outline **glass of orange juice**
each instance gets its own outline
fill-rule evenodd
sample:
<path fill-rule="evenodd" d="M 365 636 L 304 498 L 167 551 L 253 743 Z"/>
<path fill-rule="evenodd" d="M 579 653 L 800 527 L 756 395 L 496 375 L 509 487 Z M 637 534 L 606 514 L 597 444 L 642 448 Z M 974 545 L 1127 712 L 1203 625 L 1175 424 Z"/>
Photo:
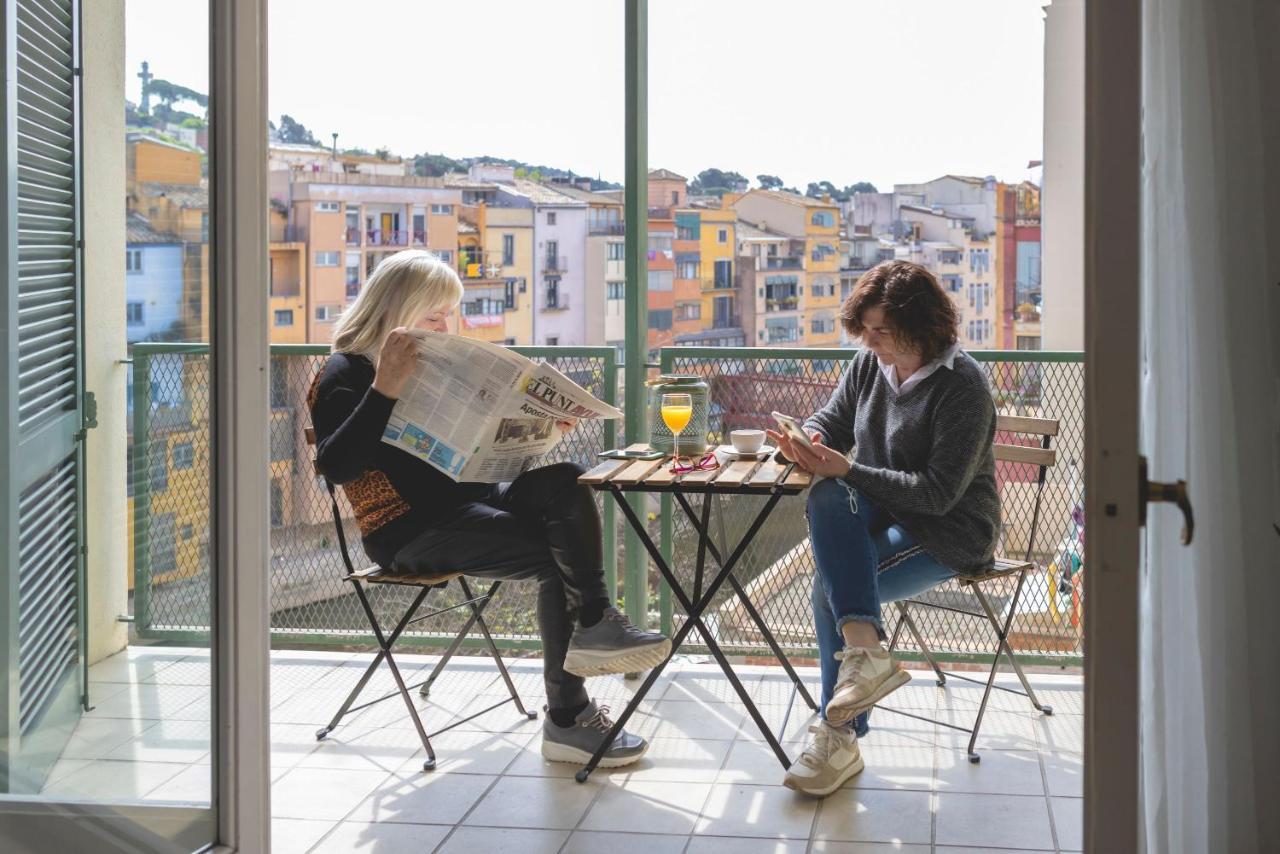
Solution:
<path fill-rule="evenodd" d="M 689 393 L 668 393 L 661 396 L 660 412 L 664 422 L 673 434 L 674 452 L 673 460 L 678 461 L 679 457 L 678 443 L 680 434 L 692 418 L 692 399 Z"/>

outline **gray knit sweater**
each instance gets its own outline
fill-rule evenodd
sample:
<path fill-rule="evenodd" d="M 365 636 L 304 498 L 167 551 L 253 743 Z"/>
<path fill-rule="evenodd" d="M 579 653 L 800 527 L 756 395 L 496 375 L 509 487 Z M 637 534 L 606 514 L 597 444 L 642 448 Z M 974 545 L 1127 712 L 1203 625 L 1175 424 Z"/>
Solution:
<path fill-rule="evenodd" d="M 828 445 L 846 454 L 853 449 L 853 464 L 846 481 L 892 515 L 937 561 L 962 573 L 974 573 L 990 567 L 999 532 L 1000 508 L 994 473 L 993 441 L 995 425 L 994 406 L 986 376 L 975 360 L 963 351 L 956 354 L 952 369 L 940 368 L 908 392 L 896 396 L 886 380 L 873 353 L 864 349 L 854 358 L 826 406 L 807 420 L 805 428 L 818 431 Z"/>

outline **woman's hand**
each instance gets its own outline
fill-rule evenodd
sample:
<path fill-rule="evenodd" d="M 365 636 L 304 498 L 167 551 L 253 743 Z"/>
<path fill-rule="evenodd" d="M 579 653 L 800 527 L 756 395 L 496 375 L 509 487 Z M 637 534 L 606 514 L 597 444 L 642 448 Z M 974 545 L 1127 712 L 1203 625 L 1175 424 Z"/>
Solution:
<path fill-rule="evenodd" d="M 810 431 L 809 436 L 813 446 L 812 450 L 792 440 L 788 436 L 769 428 L 766 432 L 769 438 L 779 446 L 785 456 L 807 471 L 816 476 L 834 478 L 843 478 L 848 474 L 851 464 L 845 456 L 834 449 L 823 444 L 821 433 Z"/>
<path fill-rule="evenodd" d="M 569 418 L 569 419 L 556 420 L 556 424 L 563 434 L 570 432 L 578 425 L 578 419 Z"/>
<path fill-rule="evenodd" d="M 398 327 L 389 334 L 380 351 L 373 387 L 378 392 L 391 399 L 398 399 L 403 391 L 405 385 L 416 368 L 418 359 L 418 350 L 414 339 L 407 331 L 405 327 Z"/>

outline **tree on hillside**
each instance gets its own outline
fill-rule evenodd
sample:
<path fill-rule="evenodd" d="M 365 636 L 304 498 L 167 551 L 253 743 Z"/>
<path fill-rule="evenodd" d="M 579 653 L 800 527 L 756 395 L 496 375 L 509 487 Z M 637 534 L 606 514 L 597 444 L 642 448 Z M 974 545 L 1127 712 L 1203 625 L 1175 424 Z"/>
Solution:
<path fill-rule="evenodd" d="M 766 190 L 773 189 L 777 189 L 783 187 L 784 182 L 777 176 L 765 174 L 755 176 L 761 188 Z"/>
<path fill-rule="evenodd" d="M 730 171 L 726 172 L 715 168 L 709 168 L 700 172 L 689 185 L 690 192 L 697 194 L 722 195 L 727 192 L 741 192 L 749 186 L 749 180 L 737 172 Z"/>
<path fill-rule="evenodd" d="M 150 94 L 160 100 L 166 108 L 171 108 L 174 103 L 184 101 L 191 101 L 206 109 L 208 105 L 208 97 L 204 94 L 183 86 L 161 79 L 154 79 L 149 82 L 147 87 Z"/>
<path fill-rule="evenodd" d="M 441 177 L 450 173 L 467 172 L 467 166 L 464 162 L 453 159 L 441 154 L 424 153 L 413 158 L 414 175 L 426 177 Z"/>
<path fill-rule="evenodd" d="M 318 145 L 317 140 L 307 128 L 287 114 L 282 114 L 278 129 L 278 133 L 280 142 L 290 144 L 303 144 Z"/>
<path fill-rule="evenodd" d="M 845 192 L 851 196 L 854 193 L 874 193 L 878 192 L 876 188 L 871 182 L 861 181 L 845 188 Z"/>

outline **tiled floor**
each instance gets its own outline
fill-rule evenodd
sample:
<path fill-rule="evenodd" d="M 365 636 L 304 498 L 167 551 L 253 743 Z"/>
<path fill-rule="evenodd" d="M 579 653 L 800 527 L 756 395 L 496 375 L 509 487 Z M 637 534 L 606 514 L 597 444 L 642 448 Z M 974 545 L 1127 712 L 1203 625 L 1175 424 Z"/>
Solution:
<path fill-rule="evenodd" d="M 827 852 L 925 852 L 1069 851 L 1081 848 L 1082 684 L 1077 676 L 1033 676 L 1043 701 L 1056 707 L 1054 717 L 1041 717 L 1020 697 L 997 691 L 979 743 L 981 765 L 966 761 L 963 737 L 946 728 L 879 711 L 862 746 L 867 770 L 823 802 L 800 796 L 780 786 L 781 768 L 716 666 L 677 659 L 655 686 L 631 727 L 652 740 L 648 756 L 630 768 L 596 772 L 585 786 L 573 781 L 574 766 L 545 763 L 538 752 L 540 722 L 521 719 L 508 704 L 433 739 L 440 764 L 434 773 L 421 773 L 422 749 L 398 698 L 358 712 L 320 744 L 314 738 L 360 675 L 370 656 L 347 653 L 284 651 L 272 655 L 273 849 L 278 852 L 478 852 L 483 851 L 732 854 Z M 136 646 L 91 668 L 93 712 L 86 714 L 45 788 L 50 795 L 207 802 L 209 779 L 209 660 L 204 651 Z M 491 661 L 460 657 L 437 683 L 423 719 L 432 730 L 500 700 L 506 692 Z M 812 720 L 790 705 L 791 688 L 779 668 L 741 667 L 738 672 L 793 756 Z M 894 697 L 897 705 L 958 722 L 971 718 L 981 690 L 965 683 L 941 691 L 923 674 Z M 541 708 L 540 662 L 513 662 L 513 675 L 529 708 Z M 604 677 L 590 682 L 595 698 L 619 711 L 639 683 Z M 422 678 L 433 657 L 398 656 L 407 680 Z M 393 684 L 384 668 L 370 685 L 381 693 Z M 812 685 L 817 671 L 802 672 Z"/>

